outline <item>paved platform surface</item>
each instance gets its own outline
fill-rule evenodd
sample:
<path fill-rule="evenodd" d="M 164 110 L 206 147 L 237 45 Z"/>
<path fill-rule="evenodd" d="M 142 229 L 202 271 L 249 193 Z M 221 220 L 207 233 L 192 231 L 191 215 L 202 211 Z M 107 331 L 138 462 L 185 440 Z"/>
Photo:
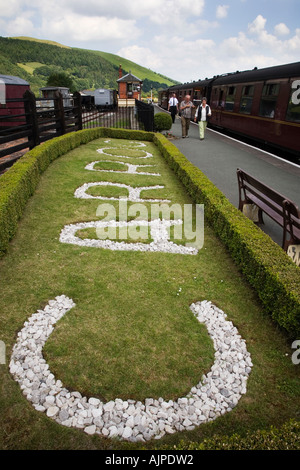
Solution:
<path fill-rule="evenodd" d="M 204 141 L 200 141 L 198 127 L 196 123 L 190 123 L 189 138 L 181 138 L 181 125 L 180 118 L 176 117 L 175 121 L 170 131 L 175 138 L 170 141 L 186 156 L 186 158 L 197 167 L 218 187 L 234 206 L 238 207 L 238 186 L 236 172 L 237 168 L 241 168 L 282 194 L 294 201 L 300 209 L 300 166 L 290 163 L 272 155 L 221 134 L 211 129 L 207 129 Z M 268 217 L 264 215 L 265 224 L 260 226 L 272 239 L 281 245 L 282 239 L 282 229 Z M 157 106 L 154 112 L 161 111 Z"/>

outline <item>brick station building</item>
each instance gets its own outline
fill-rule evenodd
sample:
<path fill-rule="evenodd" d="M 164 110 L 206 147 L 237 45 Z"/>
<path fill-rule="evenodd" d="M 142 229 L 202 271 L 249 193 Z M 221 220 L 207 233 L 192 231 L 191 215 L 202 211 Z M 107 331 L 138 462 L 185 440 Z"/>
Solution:
<path fill-rule="evenodd" d="M 122 68 L 120 64 L 119 71 L 119 79 L 117 80 L 118 86 L 118 93 L 119 97 L 118 101 L 118 105 L 130 106 L 132 104 L 134 107 L 135 99 L 141 100 L 141 95 L 142 81 L 131 73 L 131 71 L 127 74 L 123 76 Z"/>

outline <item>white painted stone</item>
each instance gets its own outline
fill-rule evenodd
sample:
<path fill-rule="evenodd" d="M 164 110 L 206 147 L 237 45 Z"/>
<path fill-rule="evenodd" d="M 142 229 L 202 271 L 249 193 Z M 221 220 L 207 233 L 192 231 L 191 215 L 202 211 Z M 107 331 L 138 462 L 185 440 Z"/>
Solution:
<path fill-rule="evenodd" d="M 50 417 L 55 417 L 59 412 L 59 408 L 56 406 L 52 406 L 47 409 L 47 416 Z"/>
<path fill-rule="evenodd" d="M 95 434 L 96 430 L 96 426 L 94 425 L 89 425 L 91 426 L 87 426 L 84 430 L 84 432 L 90 435 L 91 435 Z"/>
<path fill-rule="evenodd" d="M 133 434 L 132 427 L 126 426 L 122 434 L 123 439 L 125 439 L 125 440 L 129 439 L 132 435 Z"/>

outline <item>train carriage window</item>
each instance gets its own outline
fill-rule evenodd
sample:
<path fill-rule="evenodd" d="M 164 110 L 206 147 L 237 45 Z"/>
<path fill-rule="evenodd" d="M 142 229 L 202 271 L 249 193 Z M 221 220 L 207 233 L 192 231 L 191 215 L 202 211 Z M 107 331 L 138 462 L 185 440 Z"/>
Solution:
<path fill-rule="evenodd" d="M 225 106 L 224 97 L 224 89 L 222 88 L 219 89 L 218 105 L 218 106 L 223 107 Z"/>
<path fill-rule="evenodd" d="M 288 121 L 296 122 L 300 122 L 300 88 L 294 87 L 295 88 L 292 87 L 289 101 L 287 110 L 286 119 Z M 300 85 L 300 80 L 295 82 L 295 83 Z"/>
<path fill-rule="evenodd" d="M 252 85 L 247 85 L 243 87 L 241 100 L 240 103 L 240 112 L 245 114 L 249 114 L 251 113 L 253 98 L 254 90 L 254 86 Z"/>
<path fill-rule="evenodd" d="M 235 86 L 229 86 L 227 90 L 227 92 L 225 104 L 225 110 L 229 111 L 233 111 L 235 98 L 236 88 Z"/>
<path fill-rule="evenodd" d="M 264 85 L 261 98 L 260 104 L 259 115 L 262 116 L 267 117 L 274 118 L 277 100 L 278 95 L 279 91 L 279 84 L 266 84 L 268 85 Z"/>

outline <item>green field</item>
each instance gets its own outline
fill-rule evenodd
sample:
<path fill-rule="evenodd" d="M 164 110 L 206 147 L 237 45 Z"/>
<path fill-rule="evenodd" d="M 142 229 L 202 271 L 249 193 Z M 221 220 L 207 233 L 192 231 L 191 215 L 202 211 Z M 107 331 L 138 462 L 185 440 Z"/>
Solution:
<path fill-rule="evenodd" d="M 25 64 L 19 63 L 17 65 L 22 68 L 28 73 L 32 75 L 35 69 L 39 67 L 43 66 L 43 64 L 38 62 L 29 62 Z"/>

